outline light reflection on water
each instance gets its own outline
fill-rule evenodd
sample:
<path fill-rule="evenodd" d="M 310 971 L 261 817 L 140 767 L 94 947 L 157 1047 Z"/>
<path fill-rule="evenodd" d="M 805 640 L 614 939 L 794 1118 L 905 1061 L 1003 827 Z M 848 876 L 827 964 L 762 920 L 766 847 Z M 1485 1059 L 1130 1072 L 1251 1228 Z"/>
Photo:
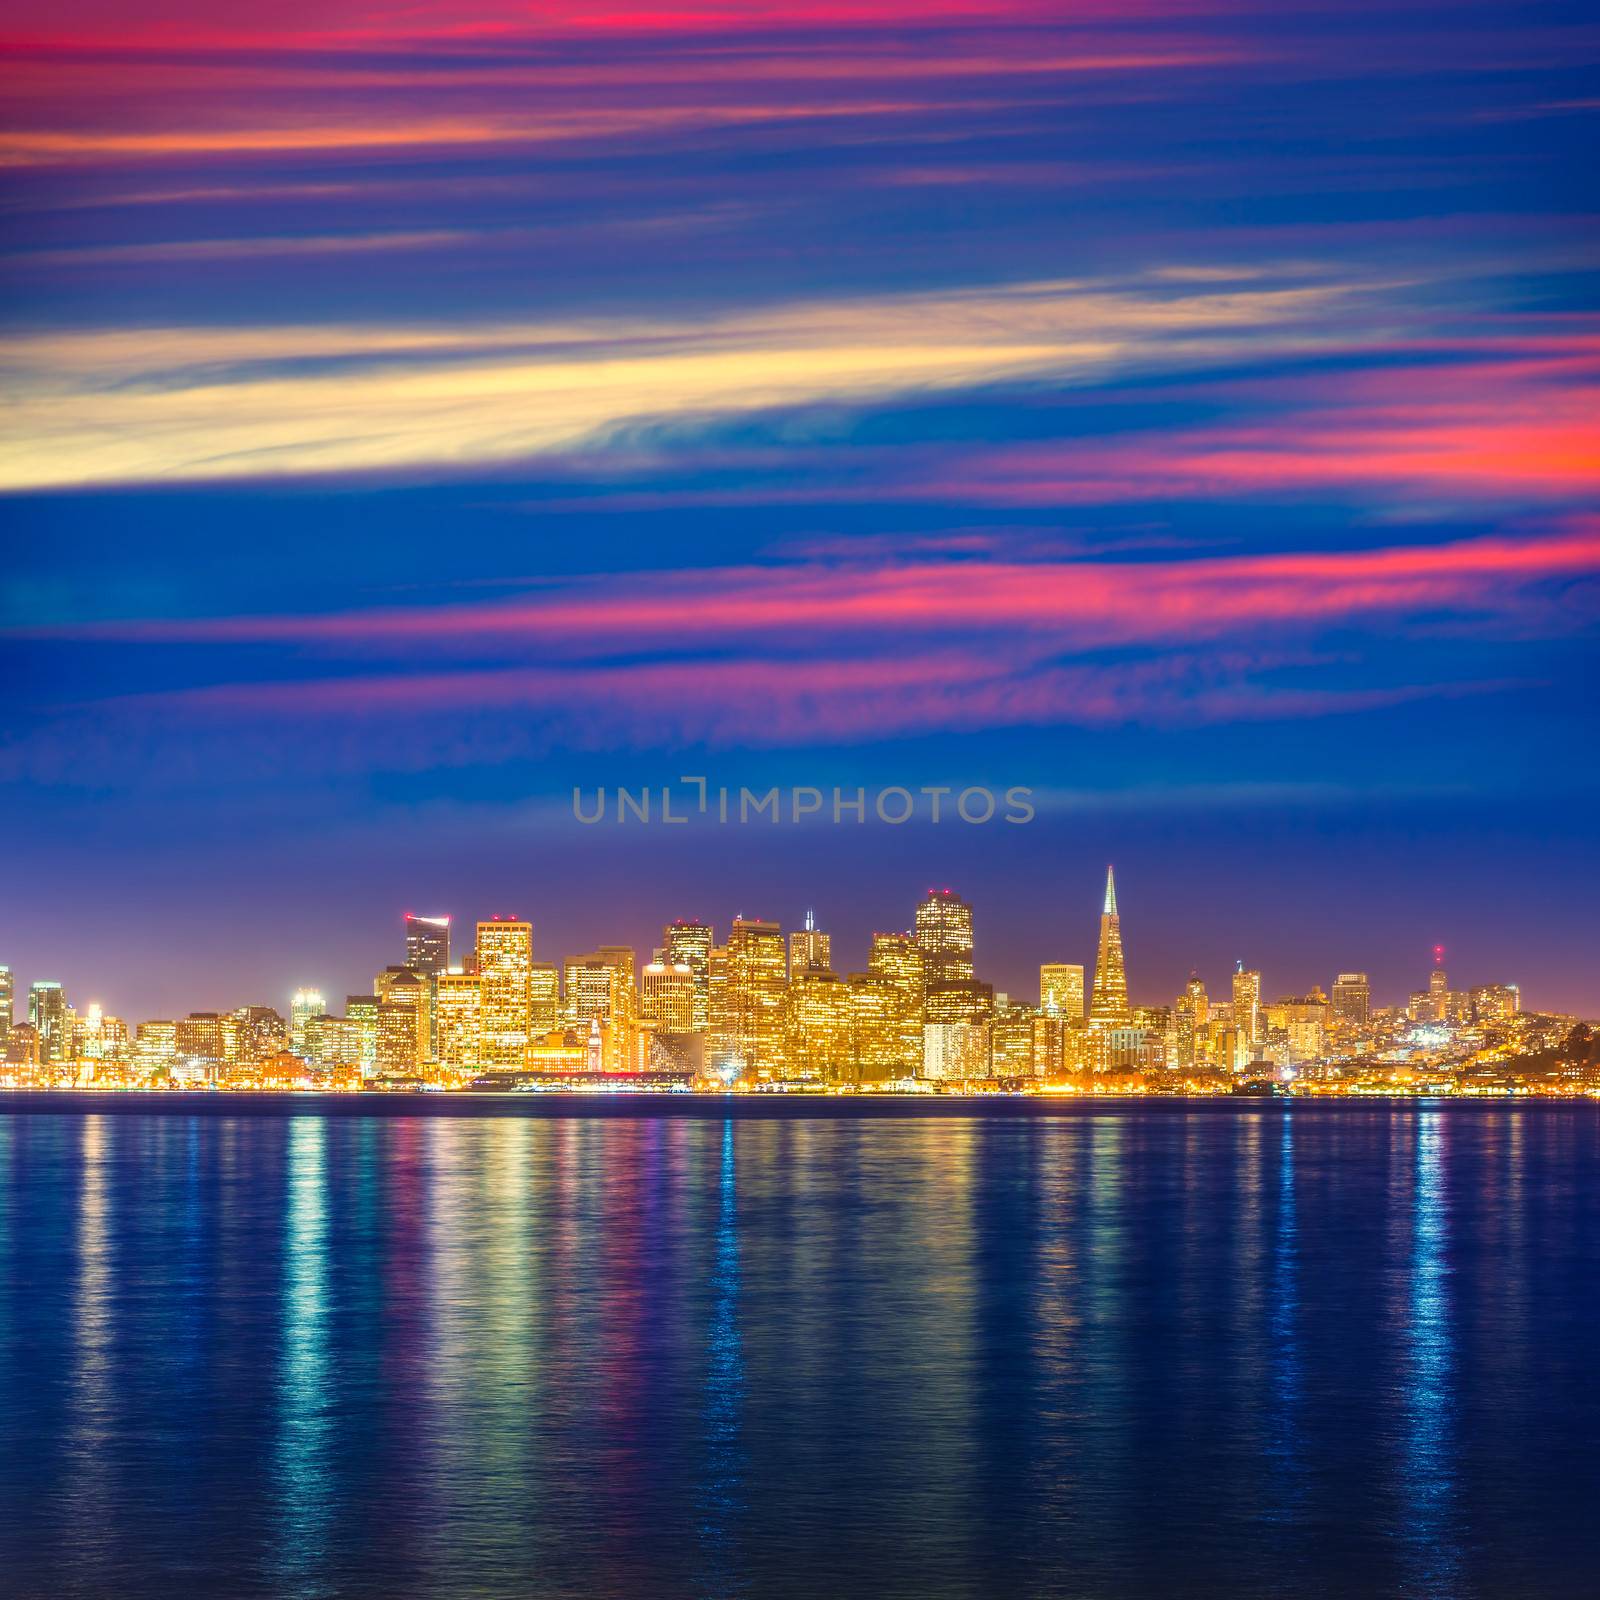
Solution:
<path fill-rule="evenodd" d="M 1590 1516 L 1600 1412 L 1589 1378 L 1600 1266 L 1600 1150 L 1592 1108 L 1126 1108 L 1021 1120 L 353 1117 L 0 1116 L 0 1592 L 30 1595 L 976 1595 L 1585 1594 L 1600 1550 Z"/>

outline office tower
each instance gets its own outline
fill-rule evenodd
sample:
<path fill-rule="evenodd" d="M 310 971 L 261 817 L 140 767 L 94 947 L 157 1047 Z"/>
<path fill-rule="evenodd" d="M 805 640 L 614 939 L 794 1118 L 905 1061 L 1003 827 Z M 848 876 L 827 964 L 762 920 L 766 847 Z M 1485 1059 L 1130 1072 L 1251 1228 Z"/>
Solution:
<path fill-rule="evenodd" d="M 1035 1020 L 1038 1014 L 1033 1007 L 1022 1003 L 1008 1002 L 1004 1004 L 997 1003 L 990 1024 L 992 1075 L 997 1078 L 1017 1079 L 1034 1076 Z"/>
<path fill-rule="evenodd" d="M 872 936 L 868 965 L 868 973 L 893 985 L 902 996 L 906 1007 L 919 1023 L 926 993 L 926 961 L 922 948 L 912 933 L 887 933 L 875 932 Z"/>
<path fill-rule="evenodd" d="M 1261 975 L 1259 971 L 1244 969 L 1240 960 L 1232 977 L 1233 1012 L 1231 1021 L 1238 1032 L 1242 1047 L 1248 1047 L 1252 1050 L 1261 1042 Z"/>
<path fill-rule="evenodd" d="M 1082 964 L 1049 963 L 1040 966 L 1040 1008 L 1071 1020 L 1082 1020 L 1085 1015 L 1085 973 Z"/>
<path fill-rule="evenodd" d="M 177 1027 L 175 1021 L 164 1019 L 151 1019 L 138 1024 L 135 1036 L 134 1053 L 137 1064 L 144 1070 L 155 1070 L 168 1064 L 177 1054 Z"/>
<path fill-rule="evenodd" d="M 478 975 L 451 970 L 435 978 L 435 1055 L 441 1065 L 455 1071 L 473 1071 L 482 1064 L 480 984 Z"/>
<path fill-rule="evenodd" d="M 1108 867 L 1105 895 L 1101 917 L 1090 1019 L 1105 1023 L 1115 1023 L 1128 1020 L 1130 1013 L 1124 957 L 1112 867 Z"/>
<path fill-rule="evenodd" d="M 9 966 L 0 965 L 0 1045 L 3 1045 L 14 1019 L 14 976 Z"/>
<path fill-rule="evenodd" d="M 67 1007 L 64 992 L 60 982 L 41 980 L 31 984 L 29 995 L 29 1022 L 38 1035 L 40 1062 L 47 1064 L 66 1059 L 70 1052 L 70 1038 Z"/>
<path fill-rule="evenodd" d="M 532 926 L 528 921 L 493 919 L 477 923 L 476 951 L 480 993 L 480 1020 L 482 1064 L 498 1070 L 518 1070 L 523 1066 L 531 1019 Z"/>
<path fill-rule="evenodd" d="M 738 917 L 733 923 L 720 962 L 714 952 L 708 968 L 711 1002 L 711 1063 L 714 1069 L 731 1068 L 740 1076 L 773 1077 L 781 1072 L 782 1022 L 786 962 L 783 936 L 778 923 Z"/>
<path fill-rule="evenodd" d="M 783 997 L 781 1076 L 835 1083 L 851 1080 L 853 1073 L 849 987 L 841 977 L 826 968 L 802 967 L 791 980 Z"/>
<path fill-rule="evenodd" d="M 800 973 L 815 970 L 823 971 L 831 969 L 831 943 L 829 934 L 815 929 L 814 912 L 808 909 L 803 929 L 791 932 L 789 939 L 789 972 L 791 981 Z"/>
<path fill-rule="evenodd" d="M 993 986 L 975 978 L 928 987 L 924 997 L 923 1022 L 943 1024 L 986 1021 L 994 1012 L 995 1000 Z"/>
<path fill-rule="evenodd" d="M 404 966 L 389 966 L 375 978 L 374 989 L 380 1003 L 377 1021 L 377 1064 L 381 1070 L 412 1072 L 431 1056 L 433 975 L 418 973 Z M 411 1039 L 408 1045 L 402 1037 L 403 1031 L 399 1022 L 384 1012 L 384 1005 L 403 1007 L 411 1018 Z M 384 1044 L 386 1031 L 390 1042 Z"/>
<path fill-rule="evenodd" d="M 560 972 L 554 964 L 533 963 L 530 969 L 530 1032 L 535 1039 L 540 1038 L 560 1026 Z"/>
<path fill-rule="evenodd" d="M 940 891 L 930 889 L 917 907 L 915 915 L 915 938 L 925 957 L 925 984 L 929 990 L 946 984 L 972 981 L 974 975 L 973 951 L 974 947 L 972 909 L 967 903 L 948 889 Z"/>
<path fill-rule="evenodd" d="M 176 1055 L 181 1058 L 217 1063 L 233 1059 L 231 1019 L 216 1013 L 194 1012 L 176 1023 Z"/>
<path fill-rule="evenodd" d="M 1191 970 L 1191 976 L 1186 986 L 1185 995 L 1191 1015 L 1197 1028 L 1204 1027 L 1209 1018 L 1209 1001 L 1204 983 L 1195 972 Z"/>
<path fill-rule="evenodd" d="M 8 1065 L 36 1067 L 41 1063 L 39 1035 L 34 1026 L 29 1022 L 13 1023 L 5 1040 L 0 1054 Z"/>
<path fill-rule="evenodd" d="M 449 916 L 421 916 L 407 912 L 404 919 L 405 941 L 404 967 L 424 977 L 433 977 L 450 969 L 450 930 L 451 920 Z"/>
<path fill-rule="evenodd" d="M 1358 1031 L 1367 1027 L 1370 1017 L 1370 985 L 1367 973 L 1339 973 L 1333 985 L 1331 997 L 1331 1008 L 1334 1022 Z"/>
<path fill-rule="evenodd" d="M 686 965 L 693 975 L 696 994 L 694 1032 L 704 1032 L 708 1026 L 709 1006 L 709 960 L 714 941 L 712 928 L 693 919 L 679 919 L 663 928 L 663 962 L 670 966 Z"/>
<path fill-rule="evenodd" d="M 379 1077 L 408 1077 L 416 1074 L 422 1063 L 425 1038 L 421 1010 L 415 998 L 399 998 L 409 992 L 402 986 L 391 991 L 393 998 L 379 1000 L 376 1007 L 375 1030 L 375 1071 Z M 423 988 L 425 980 L 415 979 L 417 989 Z"/>
<path fill-rule="evenodd" d="M 846 994 L 850 1031 L 851 1079 L 859 1083 L 878 1083 L 914 1077 L 921 1068 L 922 1050 L 920 998 L 888 976 L 872 971 L 850 974 Z M 916 954 L 920 974 L 920 951 Z"/>
<path fill-rule="evenodd" d="M 583 1025 L 597 1020 L 603 1025 L 625 1025 L 633 1019 L 632 986 L 634 953 L 631 948 L 601 947 L 595 951 L 568 957 L 564 965 L 564 983 L 567 1022 L 569 1026 Z"/>
<path fill-rule="evenodd" d="M 640 1016 L 662 1034 L 686 1034 L 695 1032 L 695 1018 L 697 994 L 693 973 L 687 965 L 652 962 L 643 968 L 640 979 Z"/>
<path fill-rule="evenodd" d="M 324 1014 L 326 1009 L 324 996 L 319 990 L 307 987 L 296 990 L 292 996 L 290 1016 L 290 1048 L 297 1055 L 306 1057 L 306 1029 L 311 1017 Z"/>
<path fill-rule="evenodd" d="M 376 1073 L 378 1014 L 379 998 L 376 993 L 368 994 L 352 994 L 347 996 L 344 1015 L 349 1037 L 354 1043 L 355 1060 L 363 1076 L 370 1077 Z"/>

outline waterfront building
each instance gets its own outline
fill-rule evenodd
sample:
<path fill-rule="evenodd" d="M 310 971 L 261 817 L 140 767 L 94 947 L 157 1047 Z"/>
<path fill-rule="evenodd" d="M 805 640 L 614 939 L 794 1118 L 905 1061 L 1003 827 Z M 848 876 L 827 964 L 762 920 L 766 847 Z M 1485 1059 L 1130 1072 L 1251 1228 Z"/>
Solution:
<path fill-rule="evenodd" d="M 1105 1024 L 1125 1023 L 1131 1016 L 1124 956 L 1117 905 L 1113 869 L 1108 867 L 1104 900 L 1100 923 L 1090 1020 Z"/>
<path fill-rule="evenodd" d="M 895 980 L 872 971 L 851 974 L 846 982 L 850 1027 L 851 1078 L 856 1083 L 869 1084 L 914 1077 L 922 1064 L 922 1030 L 920 1004 Z"/>
<path fill-rule="evenodd" d="M 993 986 L 983 981 L 969 978 L 929 986 L 924 996 L 923 1019 L 925 1023 L 987 1022 L 995 1010 L 995 999 Z"/>
<path fill-rule="evenodd" d="M 433 975 L 418 973 L 404 966 L 389 966 L 375 978 L 374 989 L 380 1003 L 376 1024 L 376 1065 L 381 1073 L 408 1075 L 432 1055 L 432 997 L 435 981 Z M 405 1039 L 403 1022 L 385 1011 L 385 1007 L 401 1007 L 410 1019 L 410 1040 Z"/>
<path fill-rule="evenodd" d="M 530 967 L 530 1035 L 537 1040 L 559 1026 L 561 1022 L 560 973 L 555 964 L 534 962 Z"/>
<path fill-rule="evenodd" d="M 791 978 L 783 997 L 782 1022 L 783 1036 L 780 1075 L 791 1078 L 815 1079 L 832 1084 L 850 1080 L 854 1073 L 848 984 L 831 970 L 805 966 Z"/>
<path fill-rule="evenodd" d="M 732 1069 L 738 1076 L 778 1077 L 782 1068 L 782 1015 L 786 965 L 783 935 L 778 923 L 738 917 L 733 923 L 720 962 L 714 953 L 707 972 L 710 980 L 710 1064 L 714 1070 Z"/>
<path fill-rule="evenodd" d="M 435 1055 L 440 1064 L 453 1071 L 464 1072 L 476 1070 L 483 1062 L 481 1023 L 481 993 L 479 976 L 457 970 L 439 974 L 435 981 Z"/>
<path fill-rule="evenodd" d="M 1014 1079 L 1030 1078 L 1035 1075 L 1035 1022 L 1038 1014 L 1032 1006 L 1022 1003 L 996 1001 L 990 1025 L 992 1075 L 997 1078 Z"/>
<path fill-rule="evenodd" d="M 476 951 L 480 994 L 481 1059 L 484 1066 L 504 1070 L 520 1070 L 529 1038 L 531 1019 L 531 970 L 533 959 L 532 925 L 528 921 L 495 918 L 477 923 Z"/>
<path fill-rule="evenodd" d="M 940 1081 L 968 1081 L 991 1076 L 990 1027 L 986 1021 L 959 1021 L 955 1022 L 927 1022 L 923 1029 L 923 1077 Z"/>
<path fill-rule="evenodd" d="M 926 990 L 926 962 L 923 950 L 912 933 L 874 932 L 871 938 L 868 970 L 871 975 L 892 985 L 902 997 L 906 1010 L 916 1018 L 919 1029 Z"/>

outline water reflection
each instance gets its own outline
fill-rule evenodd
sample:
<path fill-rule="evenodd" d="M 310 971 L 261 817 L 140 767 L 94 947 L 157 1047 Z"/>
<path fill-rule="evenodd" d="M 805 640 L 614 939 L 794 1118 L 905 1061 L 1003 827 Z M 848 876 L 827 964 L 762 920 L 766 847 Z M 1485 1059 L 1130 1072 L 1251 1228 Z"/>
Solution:
<path fill-rule="evenodd" d="M 1098 1110 L 1027 1121 L 294 1118 L 129 1117 L 0 1123 L 0 1590 L 17 1594 L 440 1597 L 472 1592 L 583 1600 L 616 1595 L 1174 1595 L 1256 1600 L 1296 1593 L 1583 1594 L 1600 1554 L 1591 1516 L 1600 1405 L 1588 1376 L 1600 1313 L 1600 1118 L 1593 1109 L 1296 1108 L 1289 1110 Z"/>
<path fill-rule="evenodd" d="M 329 1271 L 326 1154 L 327 1128 L 319 1118 L 295 1118 L 289 1127 L 283 1233 L 283 1270 L 276 1477 L 278 1501 L 275 1565 L 283 1594 L 316 1595 L 332 1591 L 324 1575 L 328 1524 L 335 1510 L 329 1474 L 329 1439 L 332 1422 L 328 1336 Z"/>

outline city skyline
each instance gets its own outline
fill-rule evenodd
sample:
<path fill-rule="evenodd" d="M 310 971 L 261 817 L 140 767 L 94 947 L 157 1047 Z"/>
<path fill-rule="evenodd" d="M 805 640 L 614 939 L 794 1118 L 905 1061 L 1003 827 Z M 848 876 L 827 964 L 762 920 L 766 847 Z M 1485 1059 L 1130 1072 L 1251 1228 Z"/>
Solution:
<path fill-rule="evenodd" d="M 217 994 L 211 1006 L 192 1005 L 193 992 L 182 975 L 188 968 L 181 951 L 173 973 L 152 991 L 184 1004 L 141 1009 L 124 998 L 134 987 L 126 980 L 100 974 L 85 979 L 82 964 L 47 965 L 16 958 L 0 962 L 0 1001 L 4 1001 L 8 984 L 18 1000 L 25 1000 L 30 984 L 44 980 L 118 1015 L 158 1016 L 186 1010 L 229 1010 L 246 1003 L 279 1004 L 287 1007 L 296 990 L 310 987 L 328 995 L 340 995 L 367 981 L 373 952 L 369 946 L 315 972 L 302 971 L 270 993 L 261 992 L 259 980 L 242 979 L 254 1002 Z M 427 962 L 414 960 L 413 924 L 444 925 L 444 948 L 452 948 L 450 930 L 500 922 L 530 928 L 538 961 L 564 964 L 577 951 L 604 946 L 606 940 L 571 940 L 559 936 L 559 923 L 496 912 L 479 917 L 451 912 L 424 913 L 407 910 L 397 914 L 396 960 L 428 972 Z M 1190 960 L 1179 973 L 1166 958 L 1155 973 L 1141 972 L 1138 962 L 1123 979 L 1122 999 L 1133 1005 L 1163 1004 L 1196 972 L 1221 986 L 1240 965 L 1250 965 L 1248 952 L 1219 961 Z M 1037 997 L 1042 970 L 1058 963 L 1075 964 L 1087 975 L 1095 973 L 1103 959 L 1102 937 L 1080 933 L 1054 950 L 1040 950 L 1028 965 L 1008 961 L 1004 970 L 1020 974 L 1012 981 L 993 981 L 990 987 L 1016 998 Z M 845 959 L 833 963 L 839 970 L 866 966 L 874 935 L 913 931 L 914 918 L 900 928 L 891 924 L 871 927 L 816 924 L 824 948 L 839 952 Z M 1457 947 L 1436 943 L 1414 951 L 1412 970 L 1387 975 L 1369 963 L 1361 970 L 1379 975 L 1370 979 L 1374 1006 L 1403 1004 L 1425 959 L 1436 965 Z M 741 912 L 725 913 L 720 920 L 705 912 L 684 914 L 677 920 L 699 929 L 725 929 L 737 918 L 773 921 L 793 951 L 793 940 L 804 937 L 815 923 L 817 905 L 808 902 L 806 910 L 794 918 L 765 919 Z M 1287 969 L 1277 987 L 1287 992 L 1322 987 L 1332 992 L 1340 972 L 1362 965 L 1355 958 L 1359 951 L 1349 951 L 1339 960 L 1308 972 L 1301 963 Z M 1107 866 L 1101 922 L 1116 921 L 1117 963 L 1124 960 L 1112 868 Z M 648 953 L 660 945 L 662 932 L 674 919 L 671 913 L 645 921 L 649 932 L 623 947 Z M 1583 1016 L 1600 1015 L 1600 995 L 1591 1006 L 1558 1004 L 1553 996 L 1533 994 L 1546 1011 Z M 1475 962 L 1470 964 L 1477 982 L 1515 981 L 1527 992 L 1526 981 L 1516 972 L 1498 968 L 1492 977 Z M 1272 930 L 1264 928 L 1259 943 L 1266 948 L 1276 944 Z M 1094 986 L 1086 979 L 1085 1006 L 1094 1004 Z M 982 909 L 973 911 L 979 937 L 984 930 Z M 978 966 L 992 973 L 995 963 L 981 959 Z M 284 954 L 276 964 L 282 968 L 293 959 Z M 452 961 L 450 970 L 461 971 L 458 959 Z"/>

